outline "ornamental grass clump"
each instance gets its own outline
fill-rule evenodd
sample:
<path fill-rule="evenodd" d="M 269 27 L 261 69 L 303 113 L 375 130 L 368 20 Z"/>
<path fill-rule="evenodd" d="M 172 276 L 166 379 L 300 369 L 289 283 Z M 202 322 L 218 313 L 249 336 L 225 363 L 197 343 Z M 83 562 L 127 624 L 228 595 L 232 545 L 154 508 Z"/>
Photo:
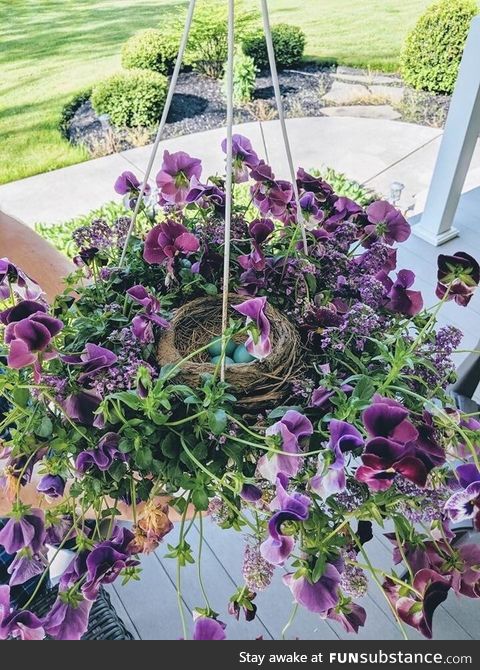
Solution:
<path fill-rule="evenodd" d="M 479 263 L 465 252 L 439 256 L 436 306 L 426 309 L 412 270 L 397 265 L 396 246 L 409 238 L 411 228 L 403 215 L 385 200 L 362 205 L 336 193 L 327 181 L 300 168 L 296 176 L 307 239 L 307 254 L 302 246 L 293 184 L 277 177 L 245 136 L 233 136 L 233 202 L 229 321 L 223 334 L 217 304 L 221 303 L 224 251 L 225 179 L 205 175 L 201 160 L 184 152 L 166 153 L 155 181 L 146 189 L 136 230 L 128 242 L 129 215 L 115 221 L 100 219 L 74 233 L 77 270 L 67 281 L 65 292 L 49 307 L 39 286 L 7 258 L 0 260 L 0 359 L 2 491 L 12 507 L 0 533 L 0 544 L 11 557 L 10 584 L 0 587 L 0 639 L 79 639 L 86 630 L 90 609 L 103 584 L 140 578 L 139 556 L 166 544 L 166 557 L 178 561 L 179 591 L 183 566 L 196 561 L 201 579 L 201 555 L 192 554 L 186 517 L 207 514 L 223 529 L 240 530 L 246 537 L 241 582 L 219 614 L 210 608 L 207 583 L 190 626 L 179 597 L 181 627 L 177 636 L 196 640 L 235 637 L 235 618 L 253 619 L 263 608 L 262 596 L 277 570 L 285 585 L 285 599 L 276 603 L 288 620 L 291 600 L 315 614 L 355 634 L 368 620 L 360 599 L 367 593 L 369 573 L 388 601 L 392 618 L 406 638 L 412 627 L 429 639 L 435 635 L 435 610 L 451 593 L 473 599 L 480 598 L 480 549 L 475 543 L 453 543 L 458 524 L 472 523 L 480 529 L 480 420 L 457 410 L 447 390 L 456 373 L 451 354 L 458 348 L 462 333 L 450 326 L 436 327 L 437 315 L 447 300 L 467 306 L 480 280 Z M 67 547 L 75 553 L 60 578 L 58 597 L 50 612 L 40 620 L 33 612 L 35 593 L 20 610 L 9 590 L 34 576 L 46 581 L 51 553 Z M 269 374 L 280 395 L 265 394 L 261 372 L 281 353 L 278 322 L 298 345 L 294 363 Z M 369 542 L 385 523 L 392 549 L 392 567 L 377 566 Z M 141 186 L 137 175 L 126 171 L 114 182 L 127 207 L 135 208 Z M 172 507 L 182 516 L 178 540 L 168 545 Z M 238 348 L 250 358 L 232 362 L 223 381 L 222 358 Z M 41 503 L 34 507 L 26 502 L 25 492 L 35 484 Z M 237 383 L 240 369 L 252 369 L 249 389 Z M 176 347 L 159 363 L 159 349 L 173 338 Z M 120 526 L 120 508 L 130 511 L 131 526 Z M 184 373 L 192 363 L 205 366 L 197 377 Z M 195 339 L 201 318 L 205 336 Z M 121 251 L 127 242 L 125 263 L 120 267 Z M 236 196 L 248 187 L 250 200 Z M 208 303 L 210 311 L 193 308 Z"/>

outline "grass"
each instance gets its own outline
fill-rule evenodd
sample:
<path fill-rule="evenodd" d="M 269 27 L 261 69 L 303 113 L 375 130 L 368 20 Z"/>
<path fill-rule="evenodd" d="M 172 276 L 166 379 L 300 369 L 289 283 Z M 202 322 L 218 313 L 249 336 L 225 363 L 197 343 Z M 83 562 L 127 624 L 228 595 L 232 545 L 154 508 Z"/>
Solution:
<path fill-rule="evenodd" d="M 186 0 L 0 0 L 0 146 L 2 159 L 0 163 L 0 184 L 80 162 L 89 158 L 82 148 L 70 146 L 59 133 L 58 125 L 62 107 L 76 92 L 84 89 L 121 66 L 119 52 L 123 42 L 136 30 L 157 25 L 186 5 Z M 311 57 L 351 65 L 393 70 L 397 67 L 400 47 L 405 35 L 430 0 L 339 0 L 269 0 L 273 19 L 301 25 L 308 35 L 307 54 Z M 248 7 L 260 6 L 259 0 L 245 0 Z"/>

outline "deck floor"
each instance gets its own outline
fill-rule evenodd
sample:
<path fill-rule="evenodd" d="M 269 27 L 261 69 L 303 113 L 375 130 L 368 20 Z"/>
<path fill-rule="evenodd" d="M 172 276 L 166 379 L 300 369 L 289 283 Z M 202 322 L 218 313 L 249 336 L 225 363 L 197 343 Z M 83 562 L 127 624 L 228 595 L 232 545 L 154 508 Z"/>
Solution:
<path fill-rule="evenodd" d="M 230 639 L 254 639 L 259 636 L 268 639 L 279 639 L 283 628 L 290 615 L 290 600 L 288 592 L 281 579 L 283 569 L 277 568 L 272 586 L 257 597 L 258 615 L 254 622 L 237 621 L 226 613 L 229 599 L 241 582 L 241 569 L 243 550 L 243 539 L 240 533 L 221 530 L 207 518 L 204 522 L 204 542 L 202 562 L 202 571 L 211 605 L 228 625 L 227 630 Z M 164 557 L 168 550 L 163 544 L 157 551 L 142 560 L 143 573 L 141 581 L 112 587 L 112 597 L 117 610 L 138 639 L 177 639 L 182 637 L 175 584 L 176 561 Z M 411 268 L 416 272 L 418 286 L 422 291 L 427 305 L 435 304 L 436 260 L 438 254 L 464 250 L 480 258 L 480 237 L 478 231 L 480 224 L 480 189 L 474 189 L 462 197 L 456 222 L 462 236 L 437 249 L 412 235 L 406 243 L 400 246 L 398 256 L 398 268 Z M 480 639 L 480 618 L 478 612 L 478 602 L 464 597 L 459 599 L 451 592 L 446 602 L 437 610 L 434 620 L 435 639 Z M 401 639 L 401 635 L 389 610 L 389 606 L 378 586 L 372 583 L 367 596 L 360 601 L 367 612 L 367 624 L 360 632 L 359 639 Z M 476 293 L 467 309 L 448 302 L 440 316 L 441 324 L 452 323 L 464 331 L 464 348 L 474 348 L 480 338 L 480 292 Z M 331 640 L 351 637 L 335 622 L 325 621 L 301 608 L 287 634 L 288 638 Z M 187 624 L 191 627 L 191 610 L 204 605 L 195 565 L 182 569 L 182 588 Z M 378 567 L 387 569 L 391 564 L 391 547 L 379 528 L 374 539 L 366 547 L 373 563 Z M 198 550 L 199 530 L 194 525 L 188 537 L 194 553 Z M 406 628 L 410 639 L 423 639 L 412 629 Z M 167 538 L 168 543 L 175 544 L 178 527 Z M 459 362 L 465 354 L 458 354 Z M 478 534 L 471 541 L 479 541 Z"/>

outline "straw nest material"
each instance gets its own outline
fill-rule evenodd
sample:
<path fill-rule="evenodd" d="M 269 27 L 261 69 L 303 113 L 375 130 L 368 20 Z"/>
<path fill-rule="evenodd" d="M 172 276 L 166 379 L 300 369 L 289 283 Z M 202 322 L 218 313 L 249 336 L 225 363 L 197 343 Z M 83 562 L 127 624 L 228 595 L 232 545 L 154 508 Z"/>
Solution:
<path fill-rule="evenodd" d="M 262 406 L 282 399 L 288 394 L 289 381 L 298 373 L 300 366 L 300 340 L 298 332 L 289 320 L 277 308 L 267 305 L 266 314 L 271 325 L 272 352 L 265 360 L 227 366 L 225 377 L 244 407 Z M 175 311 L 170 328 L 163 333 L 158 344 L 157 358 L 160 365 L 175 363 L 209 343 L 221 334 L 222 303 L 221 296 L 199 298 L 183 305 Z M 179 376 L 192 387 L 198 385 L 202 374 L 215 372 L 215 365 L 209 362 L 209 353 L 204 351 L 182 364 Z M 245 301 L 242 296 L 232 294 L 228 297 L 230 306 Z M 245 342 L 247 336 L 243 334 L 235 338 L 238 343 Z M 240 315 L 230 307 L 231 317 L 239 319 Z"/>

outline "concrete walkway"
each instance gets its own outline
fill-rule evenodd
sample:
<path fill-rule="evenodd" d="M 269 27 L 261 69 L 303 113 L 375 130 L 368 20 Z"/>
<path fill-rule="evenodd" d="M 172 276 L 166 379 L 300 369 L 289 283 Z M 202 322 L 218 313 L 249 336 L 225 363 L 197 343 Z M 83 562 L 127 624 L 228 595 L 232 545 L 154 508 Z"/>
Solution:
<path fill-rule="evenodd" d="M 400 205 L 404 208 L 411 206 L 416 195 L 417 201 L 422 202 L 422 193 L 427 189 L 440 142 L 441 130 L 391 120 L 347 117 L 337 118 L 320 117 L 288 120 L 288 124 L 295 164 L 306 169 L 324 166 L 333 168 L 387 196 L 393 181 L 401 181 L 406 187 Z M 146 146 L 0 186 L 0 208 L 16 216 L 31 226 L 37 222 L 51 223 L 60 222 L 90 211 L 115 198 L 113 184 L 118 174 L 125 170 L 132 170 L 140 174 L 145 168 L 151 150 Z M 164 150 L 184 150 L 203 159 L 205 175 L 223 171 L 224 157 L 219 145 L 225 134 L 223 128 L 171 139 L 162 143 L 155 168 L 159 168 Z M 268 158 L 277 176 L 288 177 L 278 121 L 271 121 L 263 124 L 265 147 L 263 143 L 260 124 L 255 122 L 238 126 L 235 130 L 249 137 L 260 154 Z M 476 149 L 467 188 L 474 188 L 480 184 L 480 148 Z"/>

